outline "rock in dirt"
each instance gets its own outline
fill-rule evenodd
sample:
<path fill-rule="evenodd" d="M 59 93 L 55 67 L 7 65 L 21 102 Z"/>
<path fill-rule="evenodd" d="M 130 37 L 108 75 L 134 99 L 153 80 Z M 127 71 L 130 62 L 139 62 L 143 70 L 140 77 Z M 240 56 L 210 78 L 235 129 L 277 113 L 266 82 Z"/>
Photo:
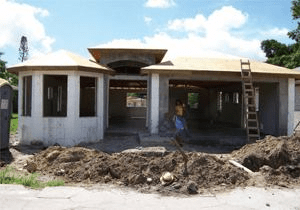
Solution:
<path fill-rule="evenodd" d="M 24 169 L 25 169 L 30 173 L 36 172 L 37 168 L 37 167 L 36 163 L 35 163 L 31 161 L 27 161 L 27 163 L 24 167 Z"/>
<path fill-rule="evenodd" d="M 198 188 L 197 184 L 193 181 L 189 181 L 187 185 L 187 190 L 189 194 L 197 194 L 198 192 Z"/>
<path fill-rule="evenodd" d="M 50 153 L 46 156 L 46 159 L 50 162 L 57 158 L 60 154 L 60 152 L 56 150 Z"/>
<path fill-rule="evenodd" d="M 162 176 L 160 177 L 160 181 L 163 186 L 166 186 L 171 184 L 172 182 L 173 184 L 174 179 L 174 175 L 172 173 L 168 172 L 164 172 Z"/>
<path fill-rule="evenodd" d="M 120 171 L 118 169 L 110 168 L 109 167 L 109 172 L 112 178 L 116 179 L 120 179 L 121 175 Z"/>
<path fill-rule="evenodd" d="M 129 181 L 129 185 L 130 184 L 136 185 L 143 184 L 148 181 L 146 177 L 140 174 L 138 175 L 135 174 L 135 175 L 130 176 L 128 180 Z"/>

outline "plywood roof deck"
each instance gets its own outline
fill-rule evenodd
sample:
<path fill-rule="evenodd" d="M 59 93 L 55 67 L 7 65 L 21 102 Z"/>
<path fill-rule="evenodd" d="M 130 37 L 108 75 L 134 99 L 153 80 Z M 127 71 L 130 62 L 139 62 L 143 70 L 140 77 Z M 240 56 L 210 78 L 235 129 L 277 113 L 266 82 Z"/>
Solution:
<path fill-rule="evenodd" d="M 87 59 L 80 56 L 64 50 L 59 51 L 42 56 L 31 59 L 23 63 L 18 64 L 8 68 L 9 72 L 17 74 L 21 71 L 53 71 L 57 70 L 58 71 L 62 70 L 66 71 L 70 70 L 81 71 L 87 71 L 103 73 L 110 74 L 114 74 L 115 71 L 105 66 L 99 64 L 93 61 Z"/>
<path fill-rule="evenodd" d="M 197 58 L 185 57 L 182 57 L 169 61 L 163 63 L 142 68 L 142 73 L 146 74 L 152 72 L 164 73 L 165 72 L 176 72 L 178 73 L 187 71 L 200 72 L 212 72 L 235 73 L 241 73 L 241 68 L 240 59 L 235 59 L 213 58 Z M 255 61 L 250 61 L 251 70 L 253 74 L 265 74 L 281 76 L 287 76 L 294 77 L 300 80 L 300 72 L 282 67 L 277 66 L 261 62 Z"/>

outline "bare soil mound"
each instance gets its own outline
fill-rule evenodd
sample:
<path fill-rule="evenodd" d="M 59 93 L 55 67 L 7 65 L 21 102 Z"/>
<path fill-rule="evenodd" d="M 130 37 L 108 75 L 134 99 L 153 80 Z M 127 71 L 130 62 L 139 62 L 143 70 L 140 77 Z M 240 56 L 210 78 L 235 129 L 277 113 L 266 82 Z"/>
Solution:
<path fill-rule="evenodd" d="M 294 184 L 299 184 L 300 182 L 299 176 L 300 176 L 300 136 L 286 137 L 279 137 L 267 136 L 265 139 L 257 141 L 256 143 L 246 145 L 237 151 L 232 153 L 232 157 L 246 167 L 250 169 L 255 172 L 260 172 L 264 175 L 266 180 L 268 184 L 271 184 L 287 186 Z"/>
<path fill-rule="evenodd" d="M 74 183 L 111 183 L 134 187 L 146 192 L 155 191 L 165 193 L 177 192 L 180 193 L 192 193 L 210 190 L 222 190 L 239 186 L 245 186 L 250 176 L 242 170 L 215 156 L 201 153 L 186 153 L 188 157 L 187 170 L 188 174 L 184 175 L 184 162 L 180 152 L 169 152 L 159 156 L 155 155 L 149 156 L 150 153 L 118 153 L 108 154 L 100 151 L 79 147 L 66 148 L 55 146 L 47 149 L 35 155 L 32 159 L 32 164 L 36 164 L 36 170 L 43 174 L 49 174 L 60 177 L 67 182 Z M 174 176 L 174 180 L 166 184 L 161 184 L 160 178 L 164 172 L 171 172 Z"/>

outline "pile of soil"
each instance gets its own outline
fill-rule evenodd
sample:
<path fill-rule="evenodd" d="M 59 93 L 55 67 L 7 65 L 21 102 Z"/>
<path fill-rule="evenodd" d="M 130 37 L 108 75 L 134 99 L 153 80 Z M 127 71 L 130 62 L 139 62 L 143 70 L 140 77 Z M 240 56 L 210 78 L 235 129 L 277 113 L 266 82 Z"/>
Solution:
<path fill-rule="evenodd" d="M 165 193 L 171 192 L 186 193 L 193 193 L 190 189 L 192 185 L 199 192 L 203 192 L 209 190 L 220 190 L 229 189 L 238 186 L 246 186 L 247 180 L 250 178 L 248 173 L 215 156 L 201 153 L 185 153 L 188 157 L 187 167 L 187 174 L 184 173 L 185 167 L 182 155 L 178 152 L 170 152 L 157 155 L 149 153 L 144 153 L 132 152 L 108 154 L 100 151 L 80 147 L 64 148 L 66 147 L 53 146 L 35 155 L 28 165 L 35 165 L 34 169 L 40 173 L 53 175 L 61 178 L 67 182 L 72 183 L 107 183 L 118 184 L 137 188 L 145 192 L 149 192 L 153 191 Z M 164 172 L 171 172 L 174 176 L 174 181 L 168 185 L 162 185 L 160 178 Z"/>
<path fill-rule="evenodd" d="M 234 188 L 238 186 L 275 186 L 293 187 L 300 184 L 300 136 L 286 137 L 278 137 L 268 136 L 264 139 L 247 145 L 229 154 L 208 154 L 200 152 L 185 152 L 189 161 L 185 164 L 184 159 L 181 153 L 177 151 L 166 151 L 164 147 L 159 147 L 164 149 L 163 153 L 156 147 L 139 148 L 116 153 L 109 154 L 101 151 L 84 147 L 75 147 L 69 148 L 57 146 L 49 147 L 32 155 L 22 156 L 20 151 L 12 154 L 15 159 L 11 164 L 15 164 L 19 168 L 24 166 L 24 161 L 28 162 L 25 167 L 28 172 L 38 172 L 44 177 L 57 178 L 62 179 L 67 183 L 79 183 L 80 185 L 100 183 L 106 183 L 132 187 L 143 192 L 158 192 L 166 194 L 178 193 L 182 194 L 195 193 L 211 193 L 217 191 L 222 191 Z M 249 173 L 240 168 L 229 163 L 230 158 L 234 160 L 256 173 Z M 169 171 L 172 176 L 172 181 L 167 184 L 161 181 L 161 177 Z M 0 161 L 0 167 L 4 164 Z"/>
<path fill-rule="evenodd" d="M 237 151 L 232 153 L 232 157 L 246 167 L 250 169 L 255 172 L 260 172 L 263 174 L 267 184 L 271 185 L 275 185 L 290 186 L 296 184 L 300 184 L 300 178 L 299 180 L 300 172 L 300 137 L 296 136 L 288 137 L 284 136 L 278 137 L 268 136 L 262 140 L 260 140 L 255 143 L 246 145 Z"/>

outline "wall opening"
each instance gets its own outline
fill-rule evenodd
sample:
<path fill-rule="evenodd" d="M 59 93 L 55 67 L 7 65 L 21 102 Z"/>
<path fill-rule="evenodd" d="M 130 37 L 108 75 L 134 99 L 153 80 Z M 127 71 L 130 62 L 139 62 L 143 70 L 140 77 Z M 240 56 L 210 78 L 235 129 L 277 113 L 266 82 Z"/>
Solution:
<path fill-rule="evenodd" d="M 146 107 L 147 105 L 147 95 L 145 93 L 131 92 L 127 92 L 126 102 L 126 106 L 129 107 L 133 107 L 131 108 L 138 107 Z"/>
<path fill-rule="evenodd" d="M 22 110 L 22 115 L 25 116 L 31 116 L 32 98 L 32 76 L 24 76 L 23 79 L 23 99 L 22 105 L 23 103 Z"/>
<path fill-rule="evenodd" d="M 66 117 L 67 115 L 67 79 L 68 79 L 67 75 L 44 75 L 44 86 L 43 109 L 43 113 L 44 117 Z"/>
<path fill-rule="evenodd" d="M 147 80 L 110 80 L 109 101 L 109 128 L 114 129 L 122 129 L 124 128 L 128 130 L 135 129 L 143 129 L 146 127 L 147 109 Z"/>
<path fill-rule="evenodd" d="M 80 79 L 80 117 L 95 116 L 96 116 L 97 109 L 97 82 L 96 84 L 97 79 L 94 77 L 85 77 L 81 76 Z"/>

